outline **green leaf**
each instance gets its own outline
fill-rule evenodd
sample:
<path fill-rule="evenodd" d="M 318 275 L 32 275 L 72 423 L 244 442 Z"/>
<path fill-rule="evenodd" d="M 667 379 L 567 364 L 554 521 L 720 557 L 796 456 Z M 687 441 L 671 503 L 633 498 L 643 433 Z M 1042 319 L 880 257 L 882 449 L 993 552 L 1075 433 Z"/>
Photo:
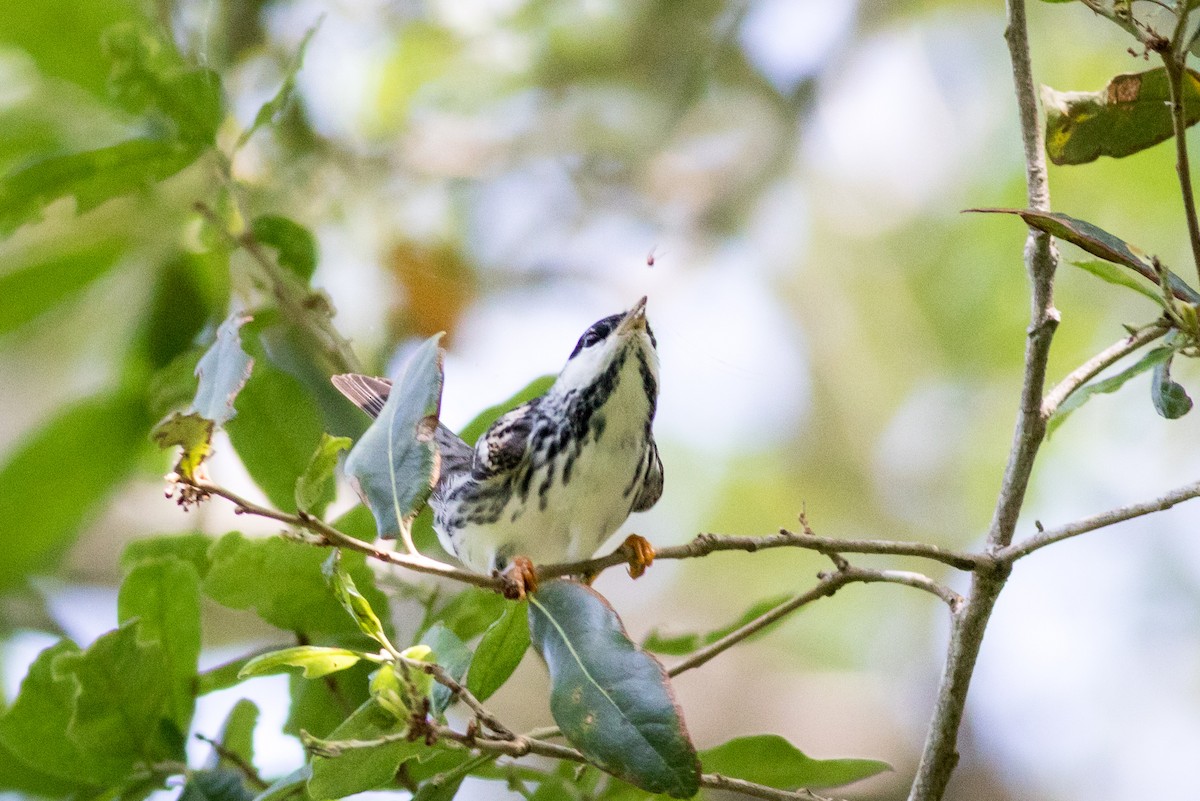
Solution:
<path fill-rule="evenodd" d="M 207 574 L 209 567 L 208 551 L 216 540 L 212 536 L 201 533 L 189 533 L 133 540 L 126 545 L 119 560 L 121 568 L 127 573 L 143 560 L 156 560 L 162 557 L 174 557 L 192 564 L 201 580 Z"/>
<path fill-rule="evenodd" d="M 156 680 L 168 687 L 171 696 L 172 718 L 179 731 L 186 732 L 190 726 L 195 704 L 194 689 L 196 681 L 201 643 L 199 576 L 191 563 L 175 557 L 162 557 L 157 559 L 140 561 L 126 576 L 118 594 L 118 618 L 123 623 L 133 620 L 139 621 L 137 632 L 140 643 L 157 645 L 161 651 L 166 672 Z"/>
<path fill-rule="evenodd" d="M 220 690 L 232 687 L 240 682 L 239 675 L 241 669 L 253 656 L 244 656 L 218 665 L 199 673 L 197 678 L 196 695 L 201 696 Z"/>
<path fill-rule="evenodd" d="M 290 270 L 307 285 L 317 267 L 318 255 L 316 239 L 308 229 L 288 218 L 275 215 L 264 215 L 256 218 L 251 225 L 251 233 L 259 242 L 276 250 L 279 265 Z"/>
<path fill-rule="evenodd" d="M 353 579 L 341 565 L 342 551 L 334 548 L 322 566 L 323 573 L 336 598 L 355 621 L 362 632 L 390 650 L 391 644 L 384 631 L 382 623 L 367 600 L 358 590 Z"/>
<path fill-rule="evenodd" d="M 517 668 L 530 644 L 527 603 L 508 603 L 502 616 L 486 630 L 472 657 L 467 676 L 467 688 L 481 701 L 485 700 L 503 685 Z"/>
<path fill-rule="evenodd" d="M 284 630 L 308 635 L 323 634 L 335 637 L 359 637 L 361 631 L 329 591 L 322 573 L 322 564 L 327 554 L 325 550 L 277 537 L 251 540 L 236 531 L 220 539 L 209 551 L 211 565 L 203 583 L 204 593 L 220 604 L 236 609 L 251 609 L 270 624 Z M 348 553 L 343 556 L 342 565 L 371 606 L 387 609 L 387 599 L 375 588 L 373 575 L 362 554 Z"/>
<path fill-rule="evenodd" d="M 288 734 L 299 737 L 303 731 L 322 737 L 328 736 L 359 706 L 369 700 L 369 677 L 375 666 L 368 662 L 361 662 L 355 666 L 343 671 L 331 674 L 318 681 L 307 680 L 296 674 L 289 675 L 289 690 L 291 702 L 283 731 Z"/>
<path fill-rule="evenodd" d="M 227 431 L 237 454 L 254 480 L 277 509 L 294 511 L 296 483 L 307 467 L 324 430 L 320 414 L 300 383 L 264 359 L 256 361 L 254 373 L 236 400 L 239 416 L 228 424 Z"/>
<path fill-rule="evenodd" d="M 312 764 L 312 776 L 308 783 L 308 791 L 314 800 L 336 799 L 353 794 L 392 785 L 396 773 L 402 763 L 417 756 L 427 748 L 422 741 L 412 742 L 402 740 L 377 747 L 349 750 L 334 757 L 313 756 Z M 399 721 L 371 699 L 358 709 L 330 734 L 329 740 L 368 740 L 404 731 L 407 721 Z"/>
<path fill-rule="evenodd" d="M 103 784 L 107 777 L 92 755 L 66 733 L 74 711 L 75 683 L 67 676 L 57 676 L 53 669 L 54 661 L 64 654 L 78 654 L 79 650 L 71 641 L 63 640 L 41 652 L 30 667 L 15 701 L 0 719 L 0 745 L 21 765 L 29 766 L 26 778 L 32 779 L 40 774 L 46 778 L 38 783 L 48 788 L 82 789 Z M 17 776 L 23 775 L 20 770 L 15 770 Z M 51 791 L 46 796 L 59 794 Z"/>
<path fill-rule="evenodd" d="M 1116 75 L 1100 92 L 1060 92 L 1046 86 L 1041 87 L 1041 101 L 1046 114 L 1046 152 L 1056 165 L 1089 163 L 1103 155 L 1121 158 L 1141 151 L 1173 137 L 1169 84 L 1165 67 L 1142 72 Z M 1181 78 L 1188 126 L 1200 120 L 1200 74 L 1187 69 Z"/>
<path fill-rule="evenodd" d="M 335 498 L 336 484 L 335 475 L 339 454 L 350 447 L 351 442 L 349 438 L 332 436 L 323 432 L 320 442 L 307 467 L 298 479 L 295 488 L 295 501 L 298 509 L 319 518 L 323 517 L 326 508 Z"/>
<path fill-rule="evenodd" d="M 848 784 L 893 769 L 887 762 L 864 759 L 843 759 L 819 760 L 808 757 L 785 739 L 776 735 L 754 735 L 734 739 L 718 747 L 701 752 L 700 759 L 705 771 L 745 780 L 784 790 L 830 787 Z"/>
<path fill-rule="evenodd" d="M 306 764 L 276 781 L 256 797 L 252 801 L 308 801 L 310 797 L 307 792 L 306 784 L 311 777 L 312 769 L 311 764 Z"/>
<path fill-rule="evenodd" d="M 439 623 L 431 627 L 421 639 L 421 643 L 430 647 L 436 661 L 450 677 L 457 681 L 461 682 L 468 669 L 472 655 L 468 647 L 448 628 Z M 451 701 L 450 689 L 441 684 L 434 684 L 430 694 L 431 704 L 431 713 L 435 718 L 441 716 Z"/>
<path fill-rule="evenodd" d="M 226 719 L 219 741 L 222 747 L 222 753 L 214 753 L 214 764 L 218 767 L 235 770 L 239 767 L 228 755 L 236 756 L 246 765 L 252 765 L 254 760 L 253 734 L 258 722 L 259 710 L 256 704 L 248 699 L 242 698 L 234 705 Z"/>
<path fill-rule="evenodd" d="M 134 466 L 148 423 L 138 398 L 125 395 L 101 395 L 64 407 L 55 418 L 20 444 L 0 470 L 0 538 L 4 545 L 4 558 L 0 562 L 0 591 L 22 583 L 33 572 L 51 569 L 74 540 L 80 528 L 124 480 Z"/>
<path fill-rule="evenodd" d="M 1125 287 L 1146 296 L 1161 307 L 1164 306 L 1164 301 L 1161 293 L 1134 279 L 1127 273 L 1122 271 L 1115 265 L 1109 262 L 1096 260 L 1069 261 L 1069 263 L 1109 283 Z"/>
<path fill-rule="evenodd" d="M 233 313 L 219 327 L 215 341 L 196 366 L 198 385 L 192 409 L 204 418 L 222 426 L 236 415 L 234 401 L 251 376 L 255 360 L 243 350 L 239 330 L 250 318 L 239 313 Z"/>
<path fill-rule="evenodd" d="M 1148 352 L 1137 362 L 1119 373 L 1102 380 L 1092 382 L 1078 389 L 1063 402 L 1047 422 L 1047 435 L 1052 434 L 1066 419 L 1070 414 L 1096 395 L 1114 393 L 1133 377 L 1145 372 L 1170 359 L 1174 351 L 1172 347 L 1158 347 Z"/>
<path fill-rule="evenodd" d="M 188 479 L 195 479 L 198 467 L 212 454 L 211 441 L 215 428 L 215 422 L 196 413 L 187 413 L 175 412 L 155 426 L 150 436 L 161 449 L 181 448 L 180 456 L 174 467 L 175 473 Z"/>
<path fill-rule="evenodd" d="M 56 676 L 67 677 L 77 685 L 73 711 L 67 734 L 92 756 L 102 775 L 112 783 L 127 777 L 134 766 L 141 763 L 183 759 L 183 742 L 178 729 L 169 723 L 173 712 L 171 687 L 161 680 L 167 669 L 162 650 L 156 642 L 145 643 L 139 635 L 137 622 L 129 622 L 97 639 L 85 653 L 62 653 L 54 661 L 52 669 Z"/>
<path fill-rule="evenodd" d="M 303 677 L 307 679 L 318 678 L 350 667 L 358 663 L 362 657 L 361 653 L 342 648 L 315 646 L 298 646 L 272 652 L 255 657 L 247 662 L 238 673 L 239 679 L 282 672 L 288 667 L 299 667 L 303 669 Z"/>
<path fill-rule="evenodd" d="M 1177 419 L 1187 414 L 1193 408 L 1193 402 L 1184 388 L 1170 378 L 1170 369 L 1174 354 L 1173 352 L 1168 358 L 1154 365 L 1152 376 L 1151 395 L 1154 408 L 1159 415 L 1167 419 Z"/>
<path fill-rule="evenodd" d="M 436 446 L 433 439 L 440 403 L 442 380 L 442 356 L 438 344 L 440 334 L 426 340 L 410 357 L 393 381 L 392 389 L 381 413 L 355 445 L 346 460 L 345 471 L 361 498 L 373 511 L 381 537 L 394 537 L 407 527 L 428 497 L 436 480 Z"/>
<path fill-rule="evenodd" d="M 792 598 L 788 593 L 759 601 L 734 622 L 722 628 L 703 634 L 696 633 L 666 637 L 660 635 L 656 629 L 648 635 L 642 645 L 646 650 L 658 653 L 672 655 L 684 655 L 715 642 Z"/>
<path fill-rule="evenodd" d="M 466 642 L 481 634 L 501 617 L 511 604 L 498 593 L 473 587 L 462 590 L 454 595 L 429 618 L 430 624 L 439 622 L 457 635 L 460 640 Z"/>
<path fill-rule="evenodd" d="M 77 213 L 84 213 L 111 199 L 151 185 L 171 176 L 193 163 L 201 151 L 192 145 L 162 139 L 138 138 L 94 150 L 47 158 L 10 174 L 0 181 L 0 236 L 6 236 L 28 221 L 39 219 L 44 208 L 58 198 L 75 197 Z"/>
<path fill-rule="evenodd" d="M 536 378 L 527 385 L 505 401 L 490 407 L 481 412 L 464 427 L 460 433 L 461 438 L 469 445 L 474 445 L 479 437 L 502 415 L 522 404 L 534 398 L 545 394 L 555 381 L 556 375 L 546 375 Z"/>
<path fill-rule="evenodd" d="M 75 248 L 45 260 L 13 270 L 7 270 L 0 278 L 0 336 L 14 331 L 77 293 L 111 270 L 120 260 L 125 243 L 109 240 L 82 248 Z"/>
<path fill-rule="evenodd" d="M 413 706 L 410 702 L 412 700 L 394 666 L 391 662 L 383 663 L 372 675 L 370 682 L 370 693 L 372 698 L 385 710 L 399 720 L 407 719 Z"/>
<path fill-rule="evenodd" d="M 699 764 L 662 665 L 631 642 L 615 612 L 597 592 L 577 582 L 558 580 L 545 583 L 529 599 L 531 639 L 548 664 L 552 686 L 550 702 L 552 714 L 567 740 L 593 762 L 618 777 L 645 790 L 681 798 L 692 797 L 698 790 Z"/>
<path fill-rule="evenodd" d="M 966 210 L 971 212 L 1012 214 L 1021 217 L 1028 225 L 1079 247 L 1091 254 L 1107 261 L 1126 266 L 1144 277 L 1155 286 L 1159 286 L 1159 280 L 1154 270 L 1152 259 L 1142 251 L 1094 225 L 1062 213 L 1037 211 L 1028 209 L 978 208 Z M 1168 286 L 1176 297 L 1191 303 L 1200 303 L 1200 294 L 1175 274 L 1167 270 Z"/>
<path fill-rule="evenodd" d="M 251 801 L 255 795 L 246 789 L 240 773 L 227 769 L 191 771 L 177 801 Z"/>
<path fill-rule="evenodd" d="M 289 105 L 294 94 L 296 76 L 303 65 L 304 58 L 310 41 L 320 26 L 323 16 L 307 30 L 288 67 L 280 87 L 275 95 L 260 107 L 251 126 L 240 135 L 234 150 L 240 149 L 260 128 L 272 124 Z M 305 279 L 311 276 L 311 269 Z"/>

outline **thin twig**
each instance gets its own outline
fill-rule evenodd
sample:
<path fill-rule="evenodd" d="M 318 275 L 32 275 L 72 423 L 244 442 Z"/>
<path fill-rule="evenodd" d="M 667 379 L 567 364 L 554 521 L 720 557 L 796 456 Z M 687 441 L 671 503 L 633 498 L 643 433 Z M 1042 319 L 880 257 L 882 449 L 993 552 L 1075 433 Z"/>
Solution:
<path fill-rule="evenodd" d="M 425 662 L 418 660 L 405 660 L 410 668 L 421 670 L 432 677 L 435 681 L 449 689 L 452 695 L 463 702 L 474 714 L 478 721 L 506 739 L 512 740 L 517 736 L 492 713 L 486 709 L 478 699 L 464 686 L 448 674 L 443 667 L 435 663 Z"/>
<path fill-rule="evenodd" d="M 1167 76 L 1170 95 L 1170 111 L 1176 151 L 1176 169 L 1183 202 L 1185 215 L 1193 257 L 1198 276 L 1200 276 L 1200 223 L 1198 219 L 1192 182 L 1186 136 L 1187 121 L 1183 83 L 1186 66 L 1186 45 L 1183 40 L 1189 13 L 1189 2 L 1177 3 L 1179 16 L 1171 42 L 1159 40 L 1151 45 L 1161 56 Z"/>
<path fill-rule="evenodd" d="M 197 732 L 194 736 L 212 747 L 220 759 L 224 760 L 232 764 L 255 789 L 264 790 L 270 785 L 258 773 L 254 766 L 236 752 L 231 750 L 222 743 Z"/>
<path fill-rule="evenodd" d="M 1019 411 L 1009 456 L 986 540 L 992 552 L 1010 545 L 1038 451 L 1045 436 L 1046 420 L 1042 412 L 1048 354 L 1059 317 L 1053 302 L 1053 284 L 1059 258 L 1049 235 L 1031 228 L 1026 241 L 1024 259 L 1031 286 L 1031 311 L 1025 353 Z M 909 801 L 941 801 L 958 760 L 957 741 L 970 683 L 990 615 L 1007 579 L 1010 565 L 998 560 L 977 565 L 966 604 L 954 614 L 946 660 L 917 772 L 909 796 Z M 1027 28 L 1025 0 L 1008 0 L 1005 36 L 1009 49 L 1025 159 L 1028 208 L 1048 212 L 1050 205 L 1043 136 L 1038 114 L 1036 85 L 1033 79 Z"/>
<path fill-rule="evenodd" d="M 831 596 L 844 586 L 851 583 L 894 583 L 921 589 L 934 595 L 947 603 L 953 613 L 964 601 L 957 593 L 921 574 L 905 571 L 875 570 L 845 565 L 839 569 L 822 575 L 820 582 L 811 589 L 784 602 L 694 653 L 668 670 L 668 675 L 672 677 L 701 666 L 723 652 L 783 618 L 789 614 L 819 599 Z"/>
<path fill-rule="evenodd" d="M 1200 481 L 1175 489 L 1154 500 L 1125 506 L 1075 521 L 1060 527 L 1044 530 L 1020 543 L 1008 547 L 996 553 L 996 557 L 1010 563 L 1046 546 L 1066 539 L 1142 516 L 1169 509 L 1180 503 L 1200 496 Z"/>
<path fill-rule="evenodd" d="M 1105 369 L 1129 354 L 1164 335 L 1170 328 L 1165 322 L 1157 321 L 1130 334 L 1089 359 L 1069 374 L 1048 392 L 1042 402 L 1042 416 L 1048 420 L 1073 393 Z"/>

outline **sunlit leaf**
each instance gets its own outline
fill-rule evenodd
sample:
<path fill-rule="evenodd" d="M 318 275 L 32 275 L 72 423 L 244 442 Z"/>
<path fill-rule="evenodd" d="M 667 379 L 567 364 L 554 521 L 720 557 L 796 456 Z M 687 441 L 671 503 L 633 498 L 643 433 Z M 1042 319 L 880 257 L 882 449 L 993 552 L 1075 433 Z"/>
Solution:
<path fill-rule="evenodd" d="M 477 646 L 471 660 L 467 675 L 467 688 L 481 701 L 485 700 L 503 685 L 517 668 L 530 644 L 527 603 L 508 603 L 503 615 L 488 628 Z"/>
<path fill-rule="evenodd" d="M 1070 414 L 1096 395 L 1113 393 L 1134 377 L 1149 370 L 1170 359 L 1175 350 L 1169 347 L 1158 347 L 1148 352 L 1136 363 L 1116 374 L 1105 379 L 1094 381 L 1078 389 L 1063 402 L 1047 422 L 1047 434 L 1052 434 L 1066 419 Z"/>
<path fill-rule="evenodd" d="M 783 790 L 830 787 L 848 784 L 893 769 L 888 763 L 870 759 L 841 759 L 819 760 L 807 756 L 782 737 L 775 735 L 754 735 L 734 739 L 718 747 L 701 752 L 699 757 L 705 771 L 745 780 Z"/>
<path fill-rule="evenodd" d="M 655 628 L 642 643 L 642 647 L 652 652 L 671 655 L 681 655 L 690 653 L 702 647 L 713 643 L 790 599 L 791 595 L 786 594 L 762 600 L 754 605 L 735 621 L 727 626 L 702 634 L 695 633 L 671 636 L 661 636 Z"/>
<path fill-rule="evenodd" d="M 182 733 L 189 729 L 195 704 L 194 696 L 201 642 L 199 577 L 192 563 L 172 556 L 140 560 L 127 575 L 121 585 L 118 597 L 118 619 L 123 623 L 137 619 L 139 642 L 154 643 L 160 648 L 165 671 L 157 681 L 168 686 L 171 696 L 174 723 Z"/>
<path fill-rule="evenodd" d="M 251 376 L 254 361 L 242 347 L 239 330 L 249 317 L 236 313 L 227 318 L 218 329 L 216 340 L 197 365 L 198 386 L 192 409 L 205 418 L 213 421 L 218 425 L 223 425 L 235 415 L 234 401 Z"/>
<path fill-rule="evenodd" d="M 259 242 L 276 250 L 278 263 L 293 272 L 305 283 L 310 280 L 316 268 L 318 256 L 316 239 L 308 229 L 288 218 L 275 215 L 264 215 L 256 218 L 251 225 L 251 232 Z"/>
<path fill-rule="evenodd" d="M 345 471 L 362 499 L 372 510 L 381 536 L 394 537 L 407 526 L 428 497 L 436 480 L 436 446 L 433 439 L 440 403 L 442 380 L 441 352 L 438 346 L 440 335 L 427 339 L 410 357 L 394 380 L 392 389 L 381 413 L 355 445 L 346 460 Z"/>
<path fill-rule="evenodd" d="M 324 516 L 325 509 L 335 498 L 336 482 L 335 472 L 340 453 L 350 447 L 351 442 L 349 438 L 332 436 L 323 433 L 319 444 L 303 474 L 298 478 L 295 488 L 295 495 L 297 508 L 319 518 Z"/>
<path fill-rule="evenodd" d="M 163 449 L 181 447 L 181 455 L 174 468 L 176 473 L 188 479 L 196 479 L 196 471 L 212 452 L 211 441 L 216 424 L 197 413 L 187 413 L 175 412 L 156 426 L 151 433 L 152 439 Z"/>
<path fill-rule="evenodd" d="M 545 583 L 528 600 L 532 642 L 548 664 L 552 684 L 550 704 L 552 714 L 567 740 L 593 762 L 622 779 L 649 791 L 686 799 L 697 793 L 700 767 L 662 665 L 631 642 L 615 612 L 597 592 L 577 582 L 558 580 Z"/>
<path fill-rule="evenodd" d="M 358 589 L 348 571 L 341 564 L 342 553 L 340 549 L 334 549 L 322 565 L 322 570 L 327 582 L 338 600 L 355 621 L 362 632 L 386 647 L 391 646 L 382 624 L 369 602 Z"/>
<path fill-rule="evenodd" d="M 239 679 L 282 672 L 288 667 L 297 667 L 302 668 L 304 678 L 313 679 L 346 669 L 358 663 L 361 658 L 361 653 L 342 648 L 314 646 L 297 646 L 260 655 L 248 661 L 238 672 Z"/>
<path fill-rule="evenodd" d="M 1040 93 L 1046 115 L 1046 152 L 1055 164 L 1081 164 L 1091 162 L 1103 155 L 1119 158 L 1133 154 L 1173 137 L 1169 84 L 1165 67 L 1114 76 L 1104 90 L 1096 92 L 1060 92 L 1044 85 Z M 1200 120 L 1200 74 L 1187 69 L 1181 78 L 1188 126 Z"/>
<path fill-rule="evenodd" d="M 306 788 L 314 801 L 337 799 L 356 793 L 390 786 L 400 765 L 407 760 L 415 757 L 427 749 L 423 741 L 410 742 L 402 739 L 379 747 L 348 750 L 334 757 L 314 756 L 312 762 L 312 775 Z M 404 732 L 407 722 L 398 720 L 371 699 L 360 707 L 328 736 L 329 740 L 370 740 L 384 735 Z"/>
<path fill-rule="evenodd" d="M 1187 414 L 1193 408 L 1193 402 L 1183 386 L 1171 379 L 1170 370 L 1174 352 L 1168 358 L 1155 364 L 1153 368 L 1152 376 L 1151 395 L 1154 408 L 1159 415 L 1167 419 L 1177 419 Z"/>
<path fill-rule="evenodd" d="M 971 212 L 1012 214 L 1019 216 L 1029 225 L 1077 246 L 1101 259 L 1128 267 L 1144 277 L 1156 287 L 1159 282 L 1154 270 L 1152 259 L 1140 250 L 1095 225 L 1061 213 L 1036 211 L 1028 209 L 978 208 L 966 210 Z M 1168 286 L 1177 298 L 1193 303 L 1200 303 L 1200 294 L 1175 274 L 1167 271 Z"/>

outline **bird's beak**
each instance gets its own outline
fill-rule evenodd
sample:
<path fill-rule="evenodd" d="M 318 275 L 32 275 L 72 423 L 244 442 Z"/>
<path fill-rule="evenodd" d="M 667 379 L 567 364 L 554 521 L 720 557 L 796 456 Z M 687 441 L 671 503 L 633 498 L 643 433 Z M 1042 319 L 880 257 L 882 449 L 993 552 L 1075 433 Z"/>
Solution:
<path fill-rule="evenodd" d="M 618 334 L 624 335 L 637 330 L 645 330 L 646 326 L 646 322 L 645 309 L 647 301 L 647 297 L 643 296 L 625 315 L 620 322 L 617 330 Z"/>

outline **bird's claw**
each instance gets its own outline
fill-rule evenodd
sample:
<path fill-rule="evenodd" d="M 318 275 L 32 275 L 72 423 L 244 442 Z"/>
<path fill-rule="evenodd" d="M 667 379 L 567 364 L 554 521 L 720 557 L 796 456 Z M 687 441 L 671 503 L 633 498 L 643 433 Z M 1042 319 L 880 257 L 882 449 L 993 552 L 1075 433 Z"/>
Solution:
<path fill-rule="evenodd" d="M 519 556 L 514 558 L 506 569 L 499 576 L 503 582 L 502 591 L 503 596 L 511 600 L 521 600 L 528 594 L 536 592 L 538 584 L 536 571 L 532 562 L 527 557 Z"/>
<path fill-rule="evenodd" d="M 656 555 L 655 550 L 651 543 L 642 536 L 635 534 L 631 534 L 625 540 L 622 546 L 628 555 L 628 573 L 630 577 L 636 579 L 642 576 L 648 567 L 652 565 Z"/>

